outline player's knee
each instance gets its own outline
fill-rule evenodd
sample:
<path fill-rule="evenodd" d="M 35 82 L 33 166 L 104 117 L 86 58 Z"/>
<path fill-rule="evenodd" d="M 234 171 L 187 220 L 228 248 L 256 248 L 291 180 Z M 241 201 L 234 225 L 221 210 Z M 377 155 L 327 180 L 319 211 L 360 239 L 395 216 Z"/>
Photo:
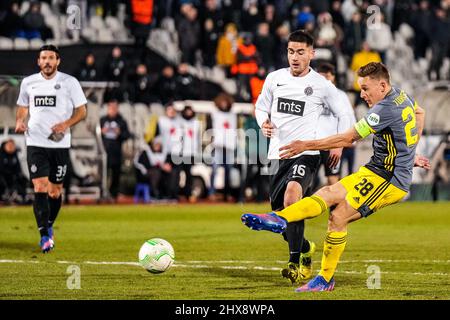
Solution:
<path fill-rule="evenodd" d="M 337 204 L 344 200 L 346 194 L 344 188 L 343 192 L 334 184 L 335 185 L 325 186 L 318 190 L 315 194 L 319 196 L 324 199 L 328 206 L 336 205 Z"/>
<path fill-rule="evenodd" d="M 59 198 L 61 194 L 61 190 L 59 189 L 52 189 L 48 191 L 48 196 L 51 198 L 55 199 Z"/>
<path fill-rule="evenodd" d="M 319 196 L 325 200 L 325 203 L 326 201 L 328 205 L 332 205 L 335 204 L 333 200 L 331 186 L 325 186 L 321 188 L 314 194 L 318 196 Z"/>
<path fill-rule="evenodd" d="M 48 182 L 44 181 L 33 181 L 34 188 L 34 192 L 37 193 L 47 193 L 48 189 Z"/>
<path fill-rule="evenodd" d="M 283 203 L 285 208 L 297 202 L 302 198 L 300 197 L 299 197 L 297 193 L 293 192 L 287 192 L 285 195 L 284 199 L 284 203 Z"/>

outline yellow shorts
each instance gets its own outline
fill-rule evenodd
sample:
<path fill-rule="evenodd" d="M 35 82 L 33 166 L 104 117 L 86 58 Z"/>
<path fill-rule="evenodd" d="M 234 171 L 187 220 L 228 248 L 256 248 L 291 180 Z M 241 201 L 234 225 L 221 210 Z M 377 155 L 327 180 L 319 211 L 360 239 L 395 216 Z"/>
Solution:
<path fill-rule="evenodd" d="M 398 202 L 406 196 L 407 192 L 400 189 L 365 167 L 361 166 L 359 171 L 340 180 L 339 182 L 344 186 L 347 191 L 346 199 L 348 203 L 364 217 L 366 217 L 381 208 Z"/>

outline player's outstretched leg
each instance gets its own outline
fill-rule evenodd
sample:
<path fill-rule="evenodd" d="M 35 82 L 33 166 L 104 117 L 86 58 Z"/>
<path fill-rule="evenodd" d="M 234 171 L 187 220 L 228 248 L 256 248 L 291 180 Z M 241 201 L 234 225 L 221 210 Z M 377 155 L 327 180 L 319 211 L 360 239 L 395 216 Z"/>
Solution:
<path fill-rule="evenodd" d="M 328 210 L 328 206 L 322 197 L 316 194 L 310 197 L 306 197 L 280 211 L 263 214 L 259 214 L 247 213 L 241 216 L 241 220 L 245 225 L 254 230 L 265 230 L 277 233 L 282 233 L 286 228 L 288 222 L 293 222 L 315 217 Z"/>
<path fill-rule="evenodd" d="M 264 214 L 260 214 L 246 213 L 241 216 L 241 220 L 245 225 L 251 229 L 256 231 L 263 230 L 270 231 L 276 233 L 280 233 L 284 232 L 287 226 L 287 221 L 283 218 L 279 216 L 274 212 Z"/>

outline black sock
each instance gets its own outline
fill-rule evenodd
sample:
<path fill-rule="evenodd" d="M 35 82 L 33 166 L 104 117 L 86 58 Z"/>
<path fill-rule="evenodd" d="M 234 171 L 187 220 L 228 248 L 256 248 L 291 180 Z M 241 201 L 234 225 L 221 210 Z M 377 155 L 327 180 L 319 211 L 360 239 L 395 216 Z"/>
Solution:
<path fill-rule="evenodd" d="M 36 220 L 41 236 L 48 236 L 48 223 L 50 211 L 49 208 L 48 196 L 47 193 L 35 192 L 35 198 L 33 203 L 33 207 Z"/>
<path fill-rule="evenodd" d="M 52 227 L 58 215 L 59 211 L 61 207 L 62 199 L 61 195 L 57 198 L 48 197 L 49 207 L 50 211 L 48 225 L 49 223 L 49 227 Z"/>
<path fill-rule="evenodd" d="M 290 257 L 289 262 L 299 264 L 301 249 L 303 244 L 304 224 L 304 220 L 288 223 L 286 230 L 286 238 L 288 242 L 289 247 Z"/>
<path fill-rule="evenodd" d="M 306 253 L 310 251 L 310 246 L 309 241 L 307 241 L 304 237 L 302 246 L 301 251 L 301 253 Z"/>

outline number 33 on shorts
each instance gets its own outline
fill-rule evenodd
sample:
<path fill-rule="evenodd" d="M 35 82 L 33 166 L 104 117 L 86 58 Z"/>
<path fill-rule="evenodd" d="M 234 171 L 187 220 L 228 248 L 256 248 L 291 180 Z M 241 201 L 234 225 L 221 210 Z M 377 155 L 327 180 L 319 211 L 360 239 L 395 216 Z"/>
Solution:
<path fill-rule="evenodd" d="M 393 185 L 388 181 L 373 172 L 365 167 L 361 167 L 359 171 L 340 180 L 340 183 L 344 186 L 347 191 L 346 200 L 353 208 L 361 213 L 365 217 L 383 207 L 401 201 L 407 193 Z"/>

